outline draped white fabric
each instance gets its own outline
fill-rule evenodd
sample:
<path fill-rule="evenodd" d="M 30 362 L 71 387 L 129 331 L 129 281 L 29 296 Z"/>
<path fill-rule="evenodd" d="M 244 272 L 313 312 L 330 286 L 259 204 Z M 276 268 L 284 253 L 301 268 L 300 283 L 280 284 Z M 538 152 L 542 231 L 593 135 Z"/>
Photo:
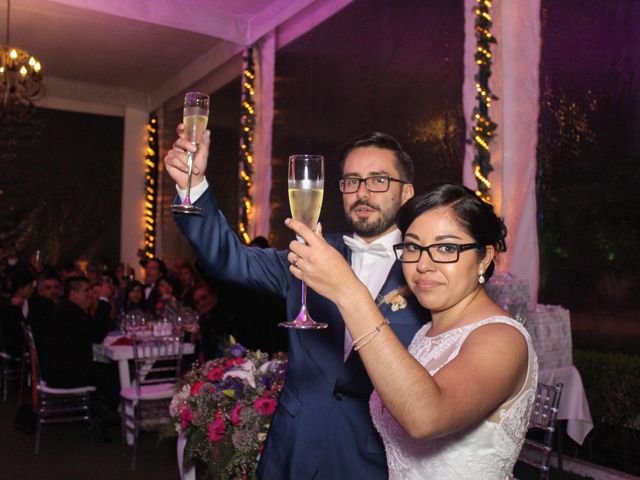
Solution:
<path fill-rule="evenodd" d="M 499 214 L 505 219 L 509 232 L 507 239 L 508 250 L 498 262 L 498 270 L 510 273 L 516 277 L 529 283 L 532 306 L 537 303 L 539 283 L 539 260 L 536 215 L 535 181 L 536 173 L 536 156 L 539 104 L 539 69 L 541 42 L 540 31 L 540 0 L 498 0 L 493 2 L 492 12 L 493 22 L 492 30 L 499 44 L 492 46 L 493 66 L 490 84 L 492 92 L 500 99 L 492 103 L 490 116 L 498 124 L 497 135 L 491 145 L 491 160 L 494 170 L 489 177 L 492 184 L 491 192 L 492 200 Z M 477 0 L 465 0 L 465 35 L 463 105 L 468 132 L 473 108 L 476 104 L 474 75 L 478 70 L 473 56 L 476 48 L 475 43 L 473 8 Z M 477 188 L 472 168 L 474 150 L 470 144 L 466 147 L 463 177 L 464 184 L 471 188 Z"/>
<path fill-rule="evenodd" d="M 276 44 L 275 33 L 271 32 L 261 39 L 257 44 L 254 50 L 256 76 L 255 93 L 254 99 L 256 114 L 256 121 L 253 150 L 254 156 L 254 165 L 253 185 L 250 191 L 254 203 L 254 207 L 249 216 L 249 224 L 248 233 L 250 237 L 263 236 L 268 239 L 269 235 L 271 178 L 272 129 L 274 109 L 273 93 L 274 89 L 275 55 Z"/>

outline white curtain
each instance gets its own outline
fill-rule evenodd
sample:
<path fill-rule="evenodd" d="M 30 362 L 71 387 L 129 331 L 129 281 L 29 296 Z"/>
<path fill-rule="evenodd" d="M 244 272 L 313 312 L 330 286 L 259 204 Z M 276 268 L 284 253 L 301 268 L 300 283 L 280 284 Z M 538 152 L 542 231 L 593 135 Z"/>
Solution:
<path fill-rule="evenodd" d="M 248 234 L 252 239 L 259 235 L 269 239 L 271 177 L 272 128 L 274 109 L 273 93 L 274 89 L 275 51 L 276 44 L 275 33 L 271 32 L 261 39 L 254 48 L 254 55 L 256 75 L 254 103 L 256 112 L 256 120 L 253 145 L 254 169 L 253 182 L 250 192 L 253 199 L 254 207 L 248 219 Z"/>
<path fill-rule="evenodd" d="M 508 272 L 518 279 L 528 281 L 532 306 L 537 303 L 539 283 L 539 259 L 536 217 L 535 181 L 536 177 L 536 155 L 539 107 L 539 68 L 541 44 L 540 29 L 540 0 L 494 0 L 491 12 L 493 23 L 492 31 L 499 44 L 492 46 L 493 64 L 490 88 L 500 100 L 492 102 L 490 117 L 498 124 L 497 135 L 491 145 L 491 160 L 494 170 L 490 175 L 492 201 L 497 211 L 504 219 L 509 231 L 507 239 L 508 250 L 498 261 L 498 271 Z M 465 36 L 463 106 L 467 123 L 466 130 L 470 130 L 472 109 L 477 103 L 474 76 L 478 69 L 473 56 L 476 49 L 474 26 L 476 0 L 465 0 Z M 463 177 L 464 184 L 471 188 L 477 188 L 472 168 L 474 150 L 470 144 L 466 147 Z"/>

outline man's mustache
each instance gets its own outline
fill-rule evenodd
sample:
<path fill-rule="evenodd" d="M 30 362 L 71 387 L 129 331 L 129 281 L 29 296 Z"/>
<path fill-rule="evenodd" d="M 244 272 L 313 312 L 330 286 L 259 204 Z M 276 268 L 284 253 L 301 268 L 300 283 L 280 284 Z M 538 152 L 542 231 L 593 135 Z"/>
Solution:
<path fill-rule="evenodd" d="M 372 209 L 378 211 L 379 209 L 378 207 L 372 204 L 365 200 L 358 200 L 350 207 L 350 211 L 354 211 L 357 207 L 364 206 Z"/>

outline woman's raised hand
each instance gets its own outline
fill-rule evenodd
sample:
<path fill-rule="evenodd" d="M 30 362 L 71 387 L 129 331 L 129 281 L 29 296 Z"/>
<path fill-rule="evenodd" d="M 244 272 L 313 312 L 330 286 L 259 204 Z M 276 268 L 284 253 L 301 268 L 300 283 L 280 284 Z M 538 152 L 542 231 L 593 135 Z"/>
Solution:
<path fill-rule="evenodd" d="M 285 224 L 306 242 L 304 243 L 294 240 L 289 245 L 290 252 L 287 257 L 290 264 L 290 271 L 297 278 L 303 281 L 312 289 L 337 304 L 348 296 L 350 289 L 359 281 L 342 255 L 324 240 L 320 223 L 315 230 L 312 230 L 302 223 L 293 219 L 286 219 Z"/>

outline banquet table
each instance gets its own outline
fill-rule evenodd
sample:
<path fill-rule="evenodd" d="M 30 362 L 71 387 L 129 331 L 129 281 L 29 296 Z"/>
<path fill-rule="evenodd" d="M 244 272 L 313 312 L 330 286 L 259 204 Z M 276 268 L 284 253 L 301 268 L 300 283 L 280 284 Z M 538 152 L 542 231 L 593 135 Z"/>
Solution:
<path fill-rule="evenodd" d="M 99 344 L 93 344 L 93 354 L 94 360 L 106 362 L 113 361 L 117 362 L 119 372 L 120 388 L 126 388 L 131 386 L 131 378 L 129 366 L 129 361 L 134 358 L 133 345 L 113 345 L 113 337 L 107 337 L 103 343 Z M 192 343 L 183 343 L 183 354 L 192 354 L 196 346 Z"/>
<path fill-rule="evenodd" d="M 582 445 L 586 436 L 590 432 L 593 427 L 593 422 L 583 385 L 581 377 L 575 366 L 572 365 L 553 368 L 541 369 L 538 376 L 539 382 L 550 385 L 554 385 L 558 383 L 563 383 L 564 387 L 560 401 L 558 412 L 557 420 L 566 420 L 567 424 L 566 431 L 570 438 Z"/>

